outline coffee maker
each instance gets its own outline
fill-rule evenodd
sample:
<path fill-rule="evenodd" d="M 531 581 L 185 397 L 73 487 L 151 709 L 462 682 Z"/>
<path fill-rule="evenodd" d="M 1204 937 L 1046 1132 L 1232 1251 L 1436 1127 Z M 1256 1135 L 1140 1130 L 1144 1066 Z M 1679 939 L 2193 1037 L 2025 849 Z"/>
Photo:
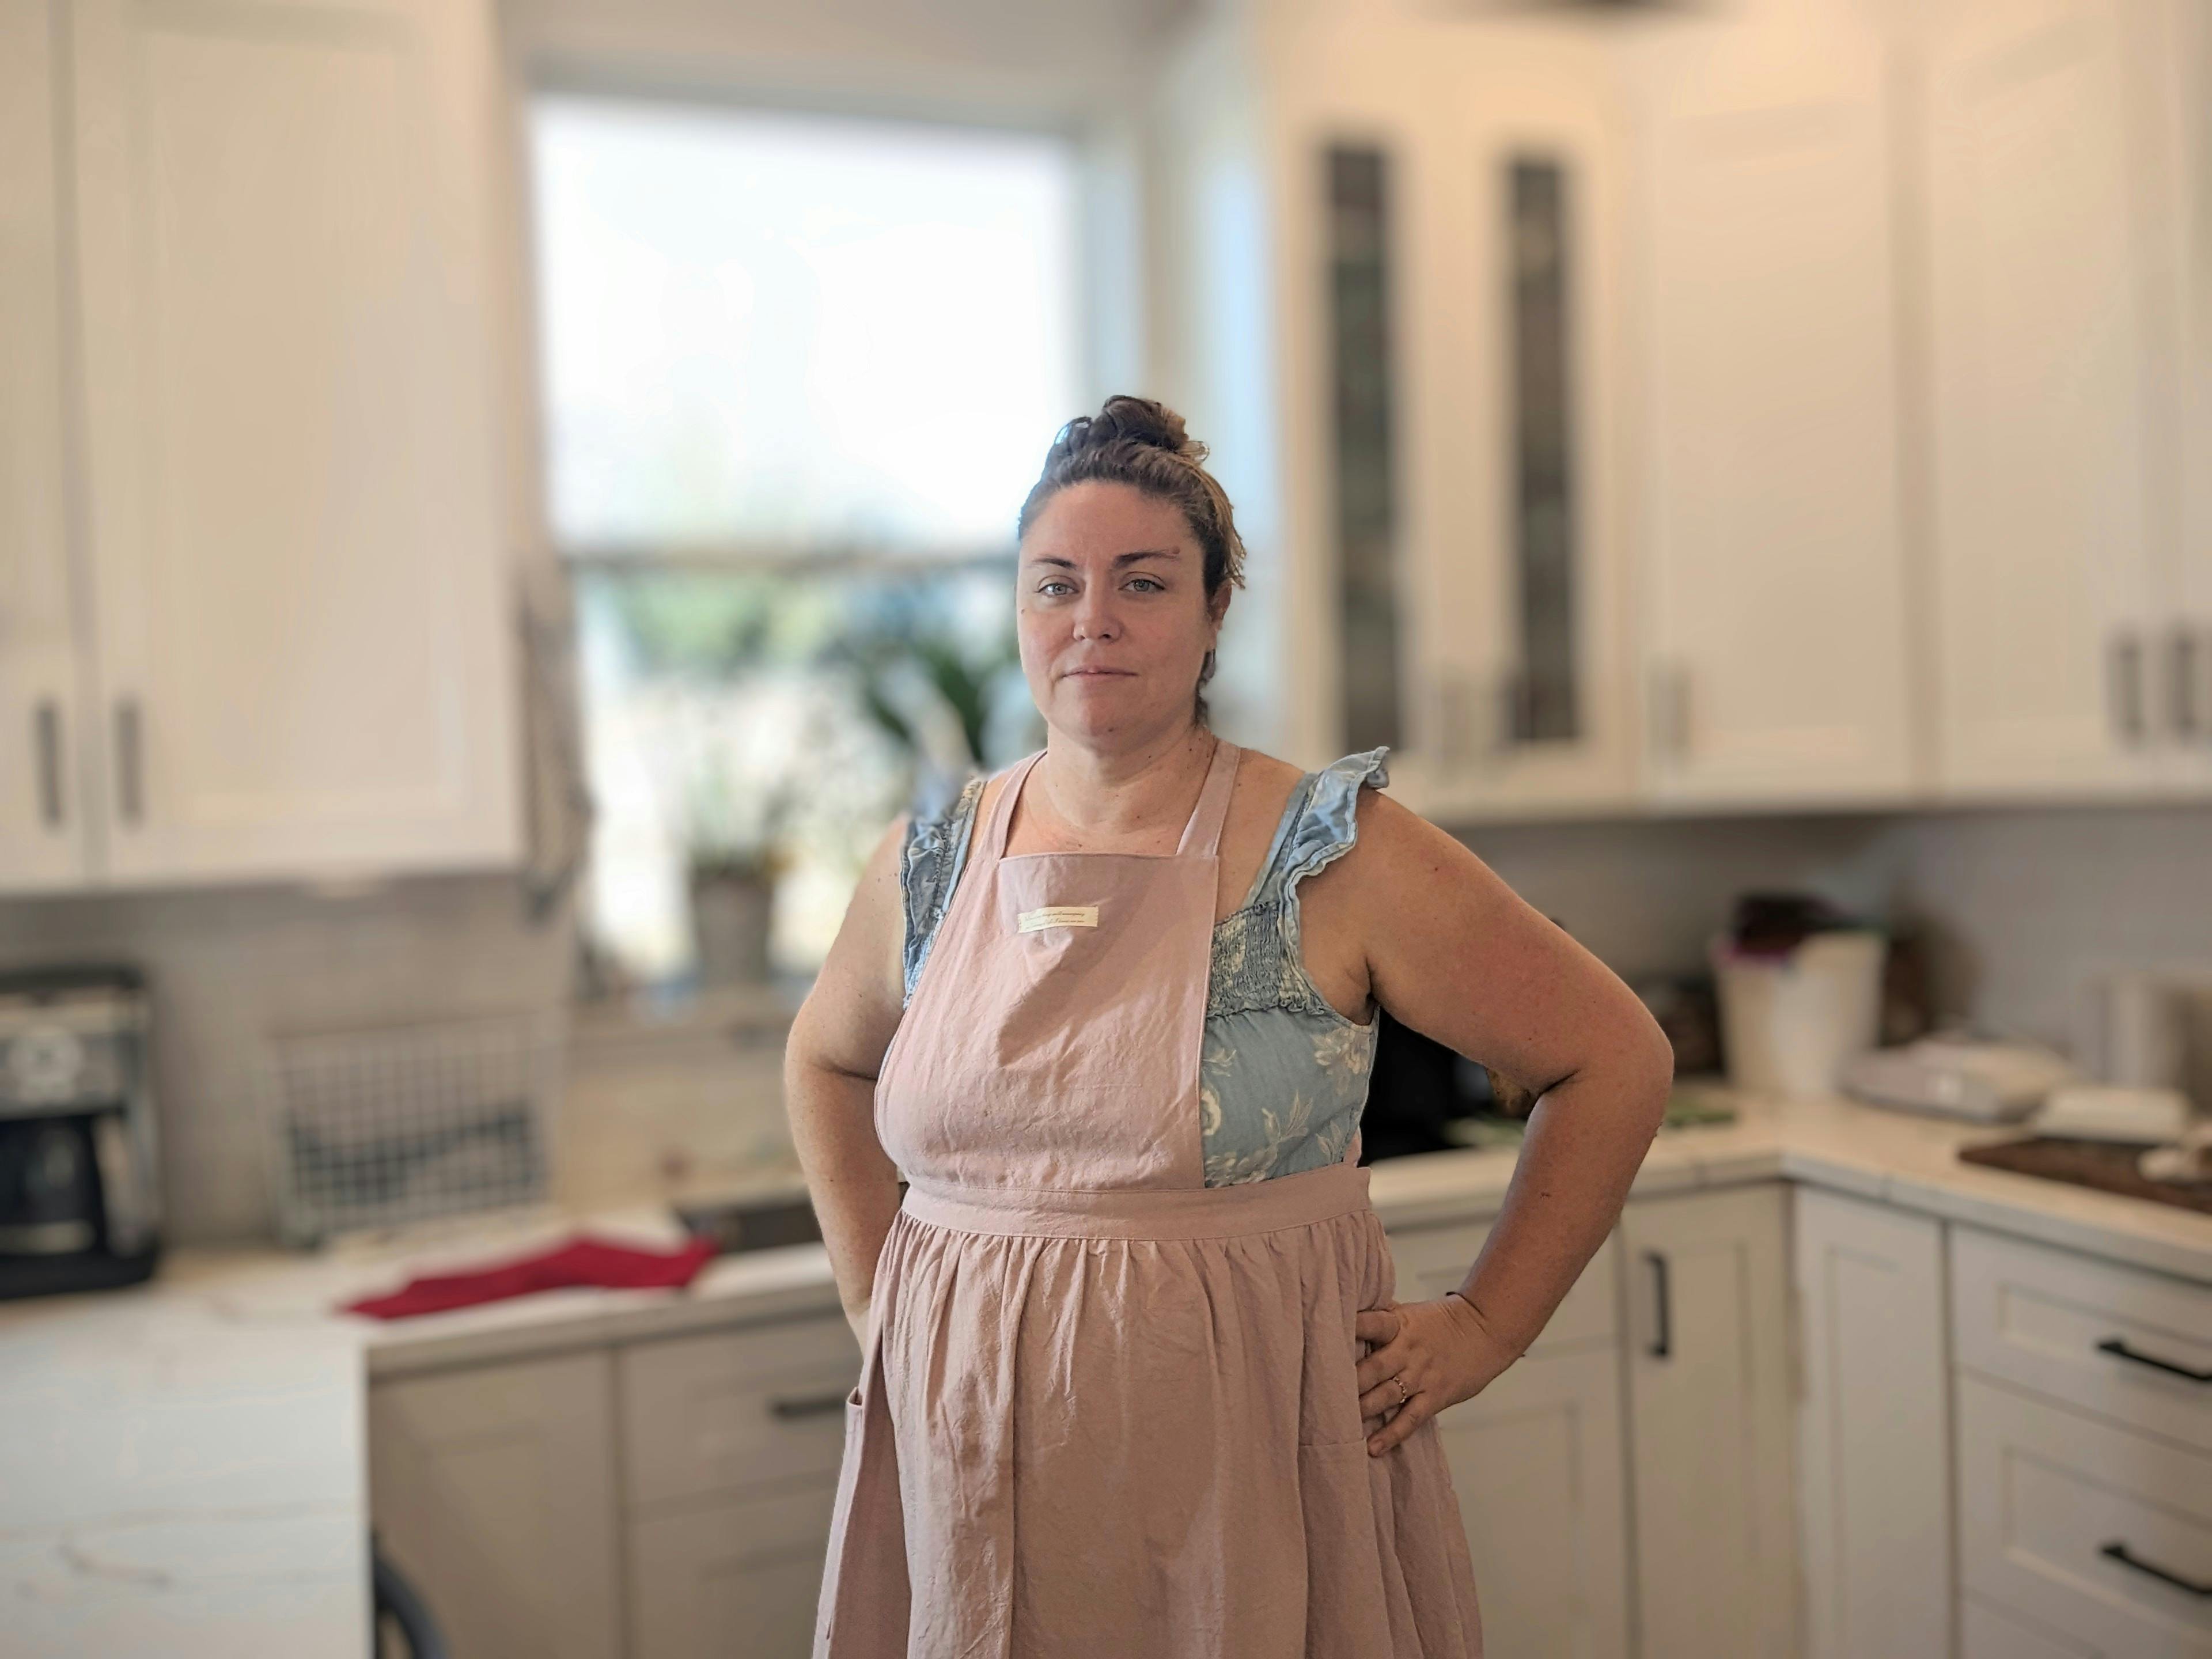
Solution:
<path fill-rule="evenodd" d="M 148 1063 L 149 1002 L 143 976 L 126 966 L 78 966 L 0 973 L 0 1298 L 106 1288 L 141 1281 L 151 1273 L 160 1251 L 155 1135 Z"/>

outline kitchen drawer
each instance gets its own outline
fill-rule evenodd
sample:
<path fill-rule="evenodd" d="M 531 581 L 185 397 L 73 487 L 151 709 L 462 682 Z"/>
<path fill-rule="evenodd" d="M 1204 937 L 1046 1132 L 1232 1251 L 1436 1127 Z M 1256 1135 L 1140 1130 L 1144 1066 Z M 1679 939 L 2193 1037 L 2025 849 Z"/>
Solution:
<path fill-rule="evenodd" d="M 1954 1226 L 1951 1243 L 1955 1363 L 1965 1368 L 2197 1448 L 2212 1451 L 2212 1288 L 1961 1226 Z"/>
<path fill-rule="evenodd" d="M 846 1397 L 858 1379 L 859 1354 L 850 1327 L 841 1315 L 757 1326 L 702 1337 L 635 1345 L 621 1352 L 620 1380 L 627 1497 L 633 1506 L 723 1493 L 815 1475 L 834 1479 L 842 1455 Z"/>
<path fill-rule="evenodd" d="M 1389 1236 L 1397 1270 L 1397 1297 L 1405 1301 L 1436 1298 L 1460 1288 L 1490 1232 L 1490 1224 L 1409 1229 Z M 1531 1354 L 1552 1354 L 1613 1343 L 1617 1334 L 1617 1239 L 1609 1237 L 1564 1300 L 1531 1350 Z"/>
<path fill-rule="evenodd" d="M 2197 1455 L 1963 1374 L 1957 1379 L 1961 1587 L 2094 1651 L 2142 1659 L 2204 1659 L 2212 1655 L 2212 1596 L 2161 1579 L 2160 1571 L 2199 1586 L 2212 1585 L 2212 1455 Z"/>
<path fill-rule="evenodd" d="M 2011 1609 L 1999 1607 L 1970 1595 L 1960 1598 L 1959 1617 L 1960 1659 L 2122 1659 L 2122 1656 L 2083 1644 L 2072 1638 L 2021 1620 Z"/>
<path fill-rule="evenodd" d="M 808 1659 L 836 1491 L 835 1480 L 762 1497 L 737 1499 L 636 1521 L 629 1528 L 631 1659 L 724 1659 L 740 1653 L 749 1659 Z"/>

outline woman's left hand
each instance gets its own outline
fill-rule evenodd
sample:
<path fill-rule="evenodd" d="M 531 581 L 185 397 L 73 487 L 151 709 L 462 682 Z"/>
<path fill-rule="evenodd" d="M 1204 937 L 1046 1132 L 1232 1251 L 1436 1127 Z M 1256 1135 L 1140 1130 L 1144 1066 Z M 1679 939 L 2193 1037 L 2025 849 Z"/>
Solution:
<path fill-rule="evenodd" d="M 1482 1390 L 1518 1357 L 1489 1329 L 1474 1307 L 1455 1291 L 1437 1299 L 1408 1303 L 1395 1302 L 1356 1313 L 1355 1334 L 1373 1346 L 1356 1368 L 1364 1419 L 1388 1419 L 1368 1438 L 1370 1455 L 1379 1455 L 1402 1443 L 1424 1422 Z"/>

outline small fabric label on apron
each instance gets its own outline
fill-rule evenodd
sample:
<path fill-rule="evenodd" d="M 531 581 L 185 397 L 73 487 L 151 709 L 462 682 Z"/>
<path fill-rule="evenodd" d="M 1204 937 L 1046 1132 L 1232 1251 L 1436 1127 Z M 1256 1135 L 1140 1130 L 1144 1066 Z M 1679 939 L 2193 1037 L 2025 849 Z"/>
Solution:
<path fill-rule="evenodd" d="M 1095 905 L 1082 906 L 1052 906 L 1018 912 L 1018 931 L 1024 933 L 1054 927 L 1097 927 L 1098 924 L 1098 907 Z"/>

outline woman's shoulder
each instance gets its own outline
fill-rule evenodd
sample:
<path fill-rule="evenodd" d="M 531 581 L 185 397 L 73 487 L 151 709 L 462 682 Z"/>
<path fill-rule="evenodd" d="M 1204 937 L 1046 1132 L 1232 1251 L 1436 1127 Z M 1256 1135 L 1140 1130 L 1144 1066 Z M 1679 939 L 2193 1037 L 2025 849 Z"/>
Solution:
<path fill-rule="evenodd" d="M 1357 844 L 1365 817 L 1361 802 L 1388 785 L 1388 745 L 1346 755 L 1317 769 L 1305 770 L 1257 750 L 1249 753 L 1288 781 L 1286 798 L 1277 789 L 1268 794 L 1282 801 L 1273 843 L 1264 859 L 1256 896 L 1291 893 L 1304 879 L 1340 860 Z"/>

